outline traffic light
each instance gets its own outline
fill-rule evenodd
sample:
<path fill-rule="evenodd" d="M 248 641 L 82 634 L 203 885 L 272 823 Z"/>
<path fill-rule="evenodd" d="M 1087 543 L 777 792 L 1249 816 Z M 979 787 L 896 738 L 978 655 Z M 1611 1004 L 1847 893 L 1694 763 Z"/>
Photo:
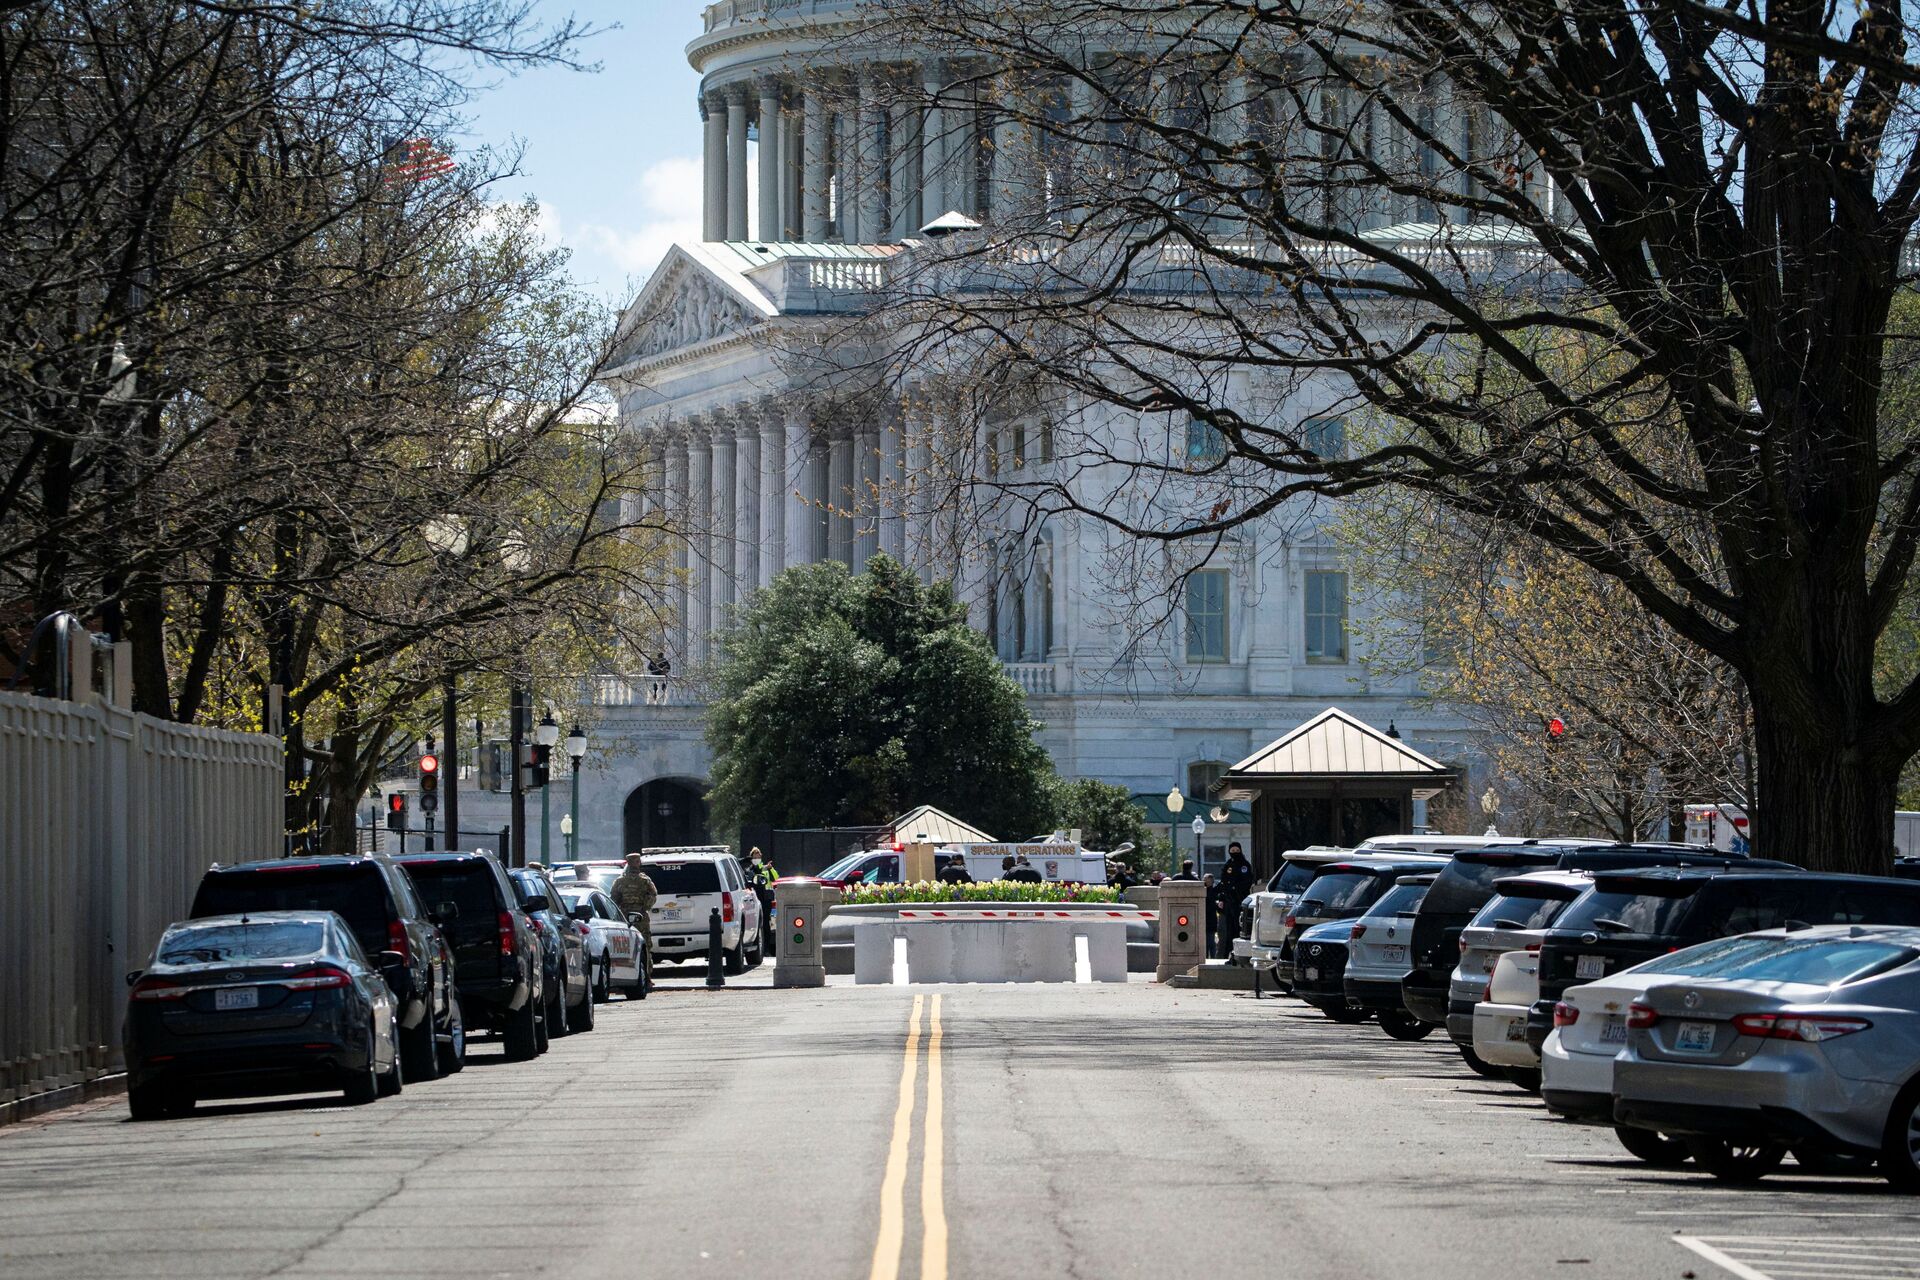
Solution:
<path fill-rule="evenodd" d="M 387 798 L 387 825 L 390 830 L 401 831 L 406 830 L 407 798 L 404 793 L 394 793 Z"/>
<path fill-rule="evenodd" d="M 548 785 L 550 778 L 550 762 L 552 747 L 535 743 L 531 746 L 530 787 L 541 788 Z"/>
<path fill-rule="evenodd" d="M 438 757 L 431 749 L 419 756 L 418 767 L 418 776 L 421 808 L 423 813 L 431 813 L 437 809 L 437 796 L 439 773 L 439 764 Z"/>

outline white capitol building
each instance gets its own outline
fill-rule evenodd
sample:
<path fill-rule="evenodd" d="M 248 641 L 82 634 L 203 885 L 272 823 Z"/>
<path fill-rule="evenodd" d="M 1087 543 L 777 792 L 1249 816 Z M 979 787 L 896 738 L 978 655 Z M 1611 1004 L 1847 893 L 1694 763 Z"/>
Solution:
<path fill-rule="evenodd" d="M 593 683 L 598 745 L 582 777 L 584 853 L 703 837 L 708 758 L 699 670 L 723 614 L 787 567 L 833 559 L 857 568 L 878 551 L 950 580 L 1027 696 L 1060 773 L 1117 782 L 1140 794 L 1199 793 L 1226 767 L 1333 703 L 1448 762 L 1469 754 L 1460 721 L 1417 704 L 1412 683 L 1369 673 L 1345 567 L 1327 535 L 1328 501 L 1301 499 L 1241 530 L 1199 568 L 1180 564 L 1163 585 L 1093 520 L 982 502 L 954 515 L 955 480 L 985 466 L 1000 482 L 1059 466 L 1057 434 L 1204 453 L 1210 443 L 1186 423 L 1048 397 L 1016 410 L 979 408 L 965 368 L 881 373 L 868 352 L 836 362 L 834 349 L 900 264 L 923 251 L 918 229 L 949 213 L 993 228 L 996 205 L 1032 158 L 961 101 L 930 110 L 905 103 L 888 86 L 942 87 L 950 73 L 941 60 L 869 56 L 842 39 L 860 0 L 734 0 L 708 6 L 687 55 L 703 79 L 698 107 L 705 157 L 704 241 L 674 246 L 625 313 L 607 381 L 622 425 L 665 457 L 667 505 L 684 531 L 677 618 L 666 639 L 673 678 L 603 677 Z M 1306 382 L 1265 407 L 1337 442 L 1344 425 L 1327 411 L 1341 389 Z M 1127 474 L 1090 468 L 1075 484 L 1126 486 Z M 1210 854 L 1248 830 L 1232 824 L 1208 831 Z M 970 460 L 937 443 L 958 437 L 979 442 Z M 801 364 L 791 353 L 810 343 L 826 357 Z M 1092 503 L 1135 498 L 1091 493 Z"/>

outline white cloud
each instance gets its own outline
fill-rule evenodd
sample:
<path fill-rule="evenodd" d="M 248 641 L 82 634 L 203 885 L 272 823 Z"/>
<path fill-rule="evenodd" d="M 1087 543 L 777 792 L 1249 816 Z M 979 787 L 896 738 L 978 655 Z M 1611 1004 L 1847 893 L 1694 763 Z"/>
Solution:
<path fill-rule="evenodd" d="M 565 228 L 559 239 L 575 248 L 581 266 L 588 274 L 603 263 L 628 277 L 641 278 L 654 270 L 674 242 L 698 242 L 703 234 L 703 164 L 698 157 L 676 156 L 657 161 L 642 171 L 633 187 L 635 218 L 617 223 L 585 222 Z M 749 165 L 748 202 L 750 217 L 757 206 L 757 166 Z"/>

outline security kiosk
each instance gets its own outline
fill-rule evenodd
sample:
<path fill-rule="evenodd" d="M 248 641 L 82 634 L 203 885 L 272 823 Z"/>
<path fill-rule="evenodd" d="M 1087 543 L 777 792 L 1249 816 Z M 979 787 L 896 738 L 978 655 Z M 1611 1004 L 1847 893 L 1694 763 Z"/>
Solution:
<path fill-rule="evenodd" d="M 776 883 L 775 921 L 777 932 L 777 945 L 774 981 L 775 988 L 824 986 L 826 976 L 821 941 L 826 910 L 841 899 L 837 889 L 816 882 Z"/>
<path fill-rule="evenodd" d="M 1204 963 L 1206 958 L 1205 887 L 1202 882 L 1166 880 L 1159 887 L 1159 957 L 1155 973 L 1156 981 L 1164 982 L 1176 975 L 1185 973 Z"/>

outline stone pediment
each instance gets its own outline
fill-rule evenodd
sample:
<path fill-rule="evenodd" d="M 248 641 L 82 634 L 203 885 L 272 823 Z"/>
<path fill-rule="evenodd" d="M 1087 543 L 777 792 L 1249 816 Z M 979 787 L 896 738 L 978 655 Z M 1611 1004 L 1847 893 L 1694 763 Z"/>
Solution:
<path fill-rule="evenodd" d="M 727 279 L 731 273 L 703 262 L 677 244 L 624 315 L 616 363 L 621 365 L 663 356 L 748 331 L 774 312 L 767 300 L 746 279 Z"/>

